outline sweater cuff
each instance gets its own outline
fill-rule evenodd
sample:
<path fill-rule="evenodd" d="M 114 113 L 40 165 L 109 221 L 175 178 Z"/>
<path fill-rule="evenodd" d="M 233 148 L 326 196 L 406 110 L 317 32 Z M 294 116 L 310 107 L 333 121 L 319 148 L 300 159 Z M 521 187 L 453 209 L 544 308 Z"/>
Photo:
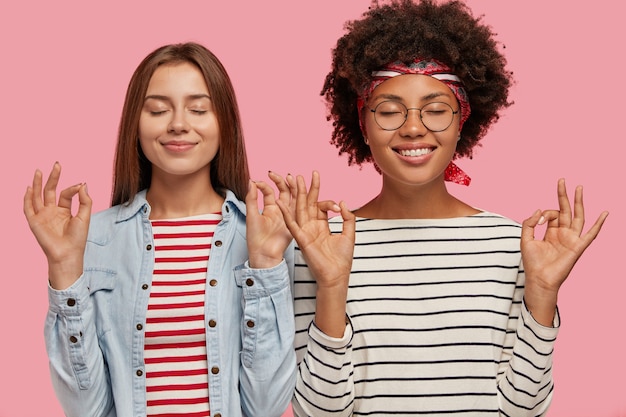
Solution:
<path fill-rule="evenodd" d="M 560 316 L 559 311 L 557 306 L 555 310 L 555 315 L 551 327 L 545 326 L 541 324 L 536 321 L 527 307 L 524 300 L 522 300 L 522 306 L 521 313 L 523 317 L 524 322 L 534 331 L 544 337 L 551 338 L 556 337 L 560 326 Z"/>
<path fill-rule="evenodd" d="M 318 328 L 314 322 L 311 322 L 309 329 L 309 336 L 320 345 L 335 350 L 345 349 L 351 343 L 353 336 L 353 330 L 351 321 L 347 315 L 346 317 L 346 327 L 343 336 L 340 338 L 332 337 L 327 335 Z"/>

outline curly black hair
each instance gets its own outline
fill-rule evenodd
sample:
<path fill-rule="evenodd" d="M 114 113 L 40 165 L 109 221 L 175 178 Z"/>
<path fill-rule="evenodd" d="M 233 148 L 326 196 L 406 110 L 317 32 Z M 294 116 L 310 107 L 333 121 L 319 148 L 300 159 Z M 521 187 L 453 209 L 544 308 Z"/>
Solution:
<path fill-rule="evenodd" d="M 481 22 L 481 17 L 476 18 L 462 1 L 451 1 L 439 4 L 432 0 L 423 0 L 417 3 L 411 0 L 392 0 L 390 4 L 380 5 L 377 0 L 373 0 L 372 5 L 363 15 L 361 19 L 347 22 L 345 26 L 347 33 L 339 39 L 332 53 L 332 70 L 327 74 L 321 95 L 325 98 L 328 108 L 328 120 L 332 120 L 334 128 L 331 141 L 339 150 L 339 154 L 348 153 L 350 165 L 373 161 L 369 148 L 364 142 L 359 123 L 357 104 L 358 92 L 372 80 L 371 73 L 389 63 L 399 61 L 409 64 L 417 57 L 435 59 L 447 65 L 461 80 L 469 97 L 471 113 L 462 130 L 462 137 L 457 146 L 455 157 L 471 157 L 473 149 L 485 135 L 492 124 L 499 119 L 499 111 L 512 104 L 508 99 L 508 91 L 513 82 L 512 73 L 506 70 L 506 59 L 499 50 L 499 45 L 491 28 Z"/>

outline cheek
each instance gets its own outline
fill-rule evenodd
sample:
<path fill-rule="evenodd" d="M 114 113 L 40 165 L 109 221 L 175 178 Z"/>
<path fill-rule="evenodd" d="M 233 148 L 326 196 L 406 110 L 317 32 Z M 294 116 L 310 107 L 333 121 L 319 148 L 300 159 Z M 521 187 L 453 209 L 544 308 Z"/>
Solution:
<path fill-rule="evenodd" d="M 213 137 L 219 136 L 220 133 L 217 118 L 214 114 L 210 117 L 204 118 L 196 121 L 195 124 L 194 129 L 206 136 Z"/>
<path fill-rule="evenodd" d="M 138 134 L 140 138 L 145 139 L 153 139 L 158 136 L 167 131 L 168 122 L 168 118 L 163 116 L 159 117 L 153 117 L 144 113 L 142 113 L 139 120 L 138 130 Z"/>
<path fill-rule="evenodd" d="M 151 124 L 147 121 L 145 117 L 142 116 L 139 121 L 138 131 L 138 135 L 140 139 L 140 141 L 142 141 L 148 137 L 152 133 L 151 130 Z"/>
<path fill-rule="evenodd" d="M 382 130 L 373 126 L 369 126 L 367 130 L 368 134 L 367 135 L 367 139 L 369 143 L 369 146 L 372 150 L 377 147 L 386 147 L 392 139 L 395 132 L 391 132 Z"/>
<path fill-rule="evenodd" d="M 158 131 L 153 120 L 149 120 L 142 116 L 139 121 L 138 130 L 138 140 L 140 147 L 145 155 L 148 157 L 152 154 L 152 148 L 155 141 L 158 136 Z"/>
<path fill-rule="evenodd" d="M 372 113 L 370 112 L 366 112 L 364 109 L 364 114 L 362 119 L 361 120 L 361 129 L 364 136 L 369 138 L 369 135 L 375 133 L 379 128 L 374 119 L 369 113 Z"/>
<path fill-rule="evenodd" d="M 147 139 L 145 135 L 140 135 L 138 141 L 139 142 L 139 146 L 141 150 L 148 160 L 152 161 L 151 157 L 153 152 L 152 149 L 154 148 L 149 144 L 153 142 L 151 142 Z"/>

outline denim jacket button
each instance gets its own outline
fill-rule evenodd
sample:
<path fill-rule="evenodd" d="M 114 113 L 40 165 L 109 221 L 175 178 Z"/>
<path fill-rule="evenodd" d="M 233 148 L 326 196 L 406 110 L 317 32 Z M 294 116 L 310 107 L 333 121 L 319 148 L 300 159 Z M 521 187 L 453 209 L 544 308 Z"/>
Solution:
<path fill-rule="evenodd" d="M 210 286 L 215 287 L 217 284 L 217 280 L 213 279 L 211 279 L 209 283 Z"/>
<path fill-rule="evenodd" d="M 220 240 L 218 240 L 214 242 L 214 246 L 219 247 L 223 246 L 222 245 L 222 241 Z"/>
<path fill-rule="evenodd" d="M 254 321 L 250 320 L 248 320 L 246 324 L 248 328 L 253 328 L 255 325 Z"/>
<path fill-rule="evenodd" d="M 71 307 L 75 306 L 76 304 L 76 300 L 73 298 L 69 298 L 67 301 L 67 305 Z"/>
<path fill-rule="evenodd" d="M 210 320 L 209 321 L 209 327 L 214 328 L 216 325 L 216 321 L 212 319 Z"/>
<path fill-rule="evenodd" d="M 216 366 L 215 366 L 211 368 L 211 373 L 215 375 L 217 375 L 219 372 L 219 368 Z"/>
<path fill-rule="evenodd" d="M 149 243 L 146 247 L 146 250 L 150 251 L 152 249 L 152 245 L 150 244 Z"/>
<path fill-rule="evenodd" d="M 254 280 L 250 278 L 249 277 L 246 281 L 246 285 L 249 286 L 253 286 L 254 284 Z"/>

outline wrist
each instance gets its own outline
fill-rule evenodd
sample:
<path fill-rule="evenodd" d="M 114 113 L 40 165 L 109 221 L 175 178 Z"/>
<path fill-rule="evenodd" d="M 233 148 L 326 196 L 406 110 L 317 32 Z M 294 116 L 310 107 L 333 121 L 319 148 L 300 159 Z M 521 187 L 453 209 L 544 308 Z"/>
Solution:
<path fill-rule="evenodd" d="M 544 326 L 548 327 L 552 327 L 553 324 L 557 306 L 558 294 L 556 291 L 550 291 L 543 289 L 530 287 L 525 289 L 524 300 L 526 307 L 531 314 L 535 321 Z"/>
<path fill-rule="evenodd" d="M 282 253 L 279 257 L 275 256 L 268 256 L 257 254 L 249 254 L 249 266 L 254 269 L 267 269 L 275 267 L 283 261 Z"/>
<path fill-rule="evenodd" d="M 345 303 L 347 299 L 348 285 L 347 281 L 343 282 L 343 280 L 338 280 L 333 283 L 321 283 L 317 280 L 316 295 L 316 299 L 331 299 L 340 300 Z"/>
<path fill-rule="evenodd" d="M 346 323 L 347 286 L 330 286 L 318 287 L 316 294 L 316 300 L 315 323 L 318 328 L 324 333 L 329 336 L 338 338 L 342 337 L 345 331 Z"/>
<path fill-rule="evenodd" d="M 82 259 L 79 261 L 49 262 L 48 265 L 48 278 L 51 287 L 56 290 L 65 290 L 74 284 L 80 277 L 83 273 L 83 266 Z"/>

